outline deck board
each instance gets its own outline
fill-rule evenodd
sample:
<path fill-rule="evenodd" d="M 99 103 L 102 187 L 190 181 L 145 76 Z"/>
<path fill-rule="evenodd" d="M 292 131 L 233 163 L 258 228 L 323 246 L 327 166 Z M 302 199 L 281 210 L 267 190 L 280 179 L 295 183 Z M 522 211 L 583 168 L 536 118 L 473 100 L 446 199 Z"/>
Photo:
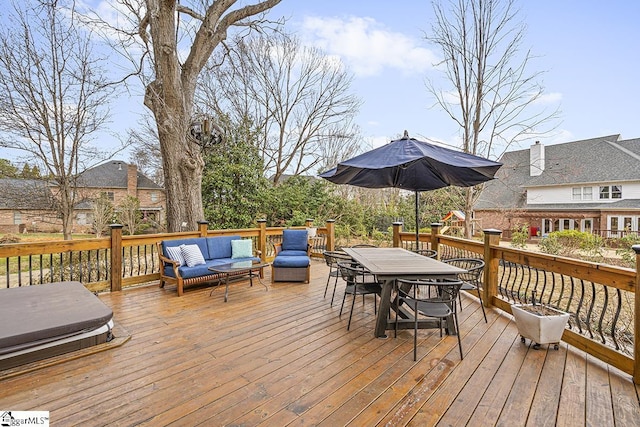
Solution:
<path fill-rule="evenodd" d="M 99 295 L 113 310 L 116 322 L 131 335 L 131 339 L 120 347 L 0 380 L 0 408 L 11 410 L 48 410 L 55 425 L 77 425 L 96 426 L 122 424 L 147 426 L 177 425 L 352 426 L 503 425 L 640 425 L 639 389 L 629 376 L 563 343 L 558 350 L 521 343 L 512 317 L 489 309 L 486 324 L 476 298 L 464 297 L 460 320 L 464 360 L 460 360 L 455 336 L 440 337 L 438 330 L 420 330 L 417 362 L 413 361 L 413 331 L 400 330 L 397 338 L 374 339 L 373 296 L 356 300 L 351 330 L 346 331 L 350 301 L 348 297 L 343 316 L 338 316 L 342 299 L 340 283 L 333 307 L 329 304 L 332 288 L 324 298 L 327 268 L 324 262 L 313 260 L 311 283 L 271 283 L 267 292 L 260 283 L 237 282 L 230 286 L 229 301 L 224 304 L 222 287 L 189 288 L 181 298 L 172 287 L 158 288 L 155 284 Z"/>

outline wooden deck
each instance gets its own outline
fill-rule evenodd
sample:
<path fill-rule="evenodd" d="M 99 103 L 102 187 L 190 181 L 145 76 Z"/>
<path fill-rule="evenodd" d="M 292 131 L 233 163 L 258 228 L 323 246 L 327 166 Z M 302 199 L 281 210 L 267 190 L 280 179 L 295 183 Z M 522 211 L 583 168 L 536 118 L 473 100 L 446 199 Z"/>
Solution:
<path fill-rule="evenodd" d="M 100 296 L 114 311 L 121 335 L 125 329 L 132 338 L 119 347 L 0 380 L 0 410 L 49 410 L 52 426 L 146 425 L 151 426 L 173 425 L 356 426 L 507 425 L 640 426 L 638 391 L 630 377 L 563 343 L 558 351 L 544 347 L 537 351 L 521 342 L 511 317 L 489 310 L 489 324 L 485 324 L 477 301 L 466 296 L 460 318 L 465 360 L 460 360 L 455 336 L 440 337 L 437 330 L 421 331 L 417 363 L 412 360 L 412 331 L 401 331 L 398 338 L 374 339 L 373 297 L 356 302 L 351 331 L 346 330 L 348 313 L 339 318 L 340 301 L 332 307 L 323 296 L 327 269 L 324 263 L 313 262 L 311 284 L 276 283 L 267 291 L 258 284 L 250 288 L 245 281 L 231 286 L 228 304 L 223 302 L 223 289 L 200 288 L 188 290 L 183 297 L 177 297 L 174 288 L 141 287 Z"/>

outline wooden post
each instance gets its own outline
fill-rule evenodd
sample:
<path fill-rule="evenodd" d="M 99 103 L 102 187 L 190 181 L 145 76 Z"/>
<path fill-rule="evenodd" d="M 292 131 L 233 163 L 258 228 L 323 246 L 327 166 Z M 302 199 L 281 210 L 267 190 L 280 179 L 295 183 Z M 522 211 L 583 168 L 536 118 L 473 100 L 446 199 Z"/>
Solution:
<path fill-rule="evenodd" d="M 485 264 L 483 281 L 483 300 L 485 307 L 489 307 L 492 305 L 493 297 L 498 295 L 498 275 L 499 259 L 496 257 L 492 257 L 491 246 L 498 246 L 500 242 L 501 230 L 491 229 L 484 229 L 484 258 Z"/>
<path fill-rule="evenodd" d="M 327 219 L 326 222 L 327 237 L 326 240 L 326 250 L 329 251 L 334 251 L 335 249 L 335 220 L 333 219 Z"/>
<path fill-rule="evenodd" d="M 111 246 L 111 267 L 110 271 L 111 277 L 111 292 L 122 291 L 122 231 L 123 225 L 119 224 L 110 224 Z"/>
<path fill-rule="evenodd" d="M 305 222 L 305 227 L 309 228 L 312 227 L 313 227 L 313 221 L 315 220 L 311 219 L 306 219 Z"/>
<path fill-rule="evenodd" d="M 198 221 L 198 230 L 201 238 L 202 237 L 207 237 L 208 231 L 208 226 L 209 222 L 204 220 L 200 220 L 202 221 Z"/>
<path fill-rule="evenodd" d="M 438 248 L 439 244 L 439 238 L 440 230 L 443 224 L 441 223 L 432 223 L 431 226 L 431 245 L 430 249 L 434 250 L 438 252 L 437 259 L 440 259 L 440 256 Z"/>
<path fill-rule="evenodd" d="M 257 221 L 259 230 L 259 234 L 257 244 L 257 248 L 261 253 L 261 260 L 266 263 L 266 255 L 267 257 L 266 248 L 267 241 L 266 228 L 266 219 L 258 219 Z"/>
<path fill-rule="evenodd" d="M 400 234 L 402 231 L 403 223 L 401 222 L 395 222 L 392 224 L 393 230 L 393 238 L 392 243 L 393 247 L 402 247 L 402 243 L 401 239 Z"/>
<path fill-rule="evenodd" d="M 633 380 L 635 384 L 640 384 L 640 245 L 633 245 L 632 248 L 636 254 L 636 266 L 635 289 L 635 294 L 634 299 L 635 305 L 634 328 L 634 359 Z"/>

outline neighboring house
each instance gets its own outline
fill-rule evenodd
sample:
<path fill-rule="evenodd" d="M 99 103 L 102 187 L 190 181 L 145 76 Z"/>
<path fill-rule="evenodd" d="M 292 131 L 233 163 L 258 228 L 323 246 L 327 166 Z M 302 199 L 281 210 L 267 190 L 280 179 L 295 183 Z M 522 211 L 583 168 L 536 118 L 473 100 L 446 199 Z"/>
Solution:
<path fill-rule="evenodd" d="M 490 228 L 503 230 L 508 235 L 509 231 L 527 225 L 532 236 L 542 235 L 561 230 L 575 230 L 592 232 L 607 237 L 619 237 L 627 233 L 638 233 L 640 229 L 640 139 L 620 140 L 619 134 L 603 137 L 546 146 L 537 142 L 528 149 L 505 153 L 500 160 L 503 164 L 496 175 L 496 179 L 487 183 L 474 209 L 475 219 L 480 221 L 483 229 Z"/>
<path fill-rule="evenodd" d="M 93 228 L 93 200 L 104 193 L 116 208 L 128 195 L 139 199 L 143 220 L 155 228 L 157 228 L 166 221 L 166 197 L 164 189 L 136 170 L 136 165 L 114 160 L 86 170 L 78 176 L 75 190 L 77 200 L 73 222 L 73 232 L 91 232 Z M 22 232 L 26 230 L 61 232 L 61 222 L 56 212 L 51 209 L 55 187 L 50 187 L 45 181 L 17 179 L 0 179 L 0 221 L 5 231 Z"/>

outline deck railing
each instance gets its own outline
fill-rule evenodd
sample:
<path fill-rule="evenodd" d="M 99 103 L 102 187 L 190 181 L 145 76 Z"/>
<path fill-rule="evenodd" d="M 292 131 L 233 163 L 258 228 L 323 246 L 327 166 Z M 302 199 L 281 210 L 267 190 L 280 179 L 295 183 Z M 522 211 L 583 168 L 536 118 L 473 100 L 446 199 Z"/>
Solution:
<path fill-rule="evenodd" d="M 485 261 L 483 276 L 483 301 L 486 306 L 493 306 L 511 314 L 511 303 L 531 303 L 534 294 L 537 302 L 570 313 L 571 317 L 562 339 L 566 342 L 634 376 L 634 381 L 640 384 L 640 348 L 637 338 L 640 332 L 640 322 L 636 314 L 640 312 L 640 299 L 634 298 L 640 286 L 639 268 L 630 269 L 500 246 L 500 230 L 484 230 L 484 241 L 462 239 L 439 234 L 440 224 L 432 224 L 432 233 L 419 235 L 420 248 L 436 249 L 439 259 L 463 257 L 479 258 Z M 394 246 L 411 249 L 415 247 L 415 234 L 403 232 L 401 223 L 395 223 L 394 228 Z M 635 247 L 637 254 L 637 265 L 640 266 L 640 247 Z"/>
<path fill-rule="evenodd" d="M 483 275 L 483 300 L 486 306 L 493 306 L 511 314 L 511 303 L 529 302 L 534 289 L 538 301 L 570 313 L 571 319 L 563 336 L 564 341 L 634 376 L 634 382 L 640 383 L 640 344 L 637 339 L 640 329 L 640 299 L 635 298 L 640 281 L 636 270 L 499 246 L 500 230 L 484 230 L 484 241 L 463 239 L 439 234 L 439 224 L 433 224 L 431 234 L 420 233 L 418 245 L 421 249 L 431 248 L 437 250 L 439 258 L 471 257 L 484 259 L 486 265 Z M 162 240 L 192 237 L 236 234 L 251 239 L 266 261 L 273 259 L 273 244 L 281 241 L 283 227 L 266 227 L 265 220 L 259 220 L 256 228 L 229 230 L 209 230 L 207 222 L 201 222 L 197 231 L 133 236 L 123 236 L 121 225 L 112 225 L 110 237 L 82 240 L 24 243 L 0 245 L 0 288 L 13 287 L 68 280 L 80 280 L 92 291 L 110 290 L 117 291 L 125 287 L 156 280 L 160 277 L 156 243 Z M 333 220 L 328 220 L 324 227 L 318 227 L 317 237 L 311 241 L 313 256 L 321 257 L 324 250 L 333 250 L 335 243 Z M 393 246 L 416 249 L 415 234 L 402 231 L 402 224 L 396 223 L 394 227 Z M 307 228 L 313 225 L 311 221 L 307 221 Z M 640 254 L 636 263 L 640 266 Z"/>
<path fill-rule="evenodd" d="M 197 231 L 126 236 L 122 235 L 122 226 L 117 224 L 111 226 L 110 237 L 66 241 L 32 242 L 0 245 L 0 288 L 20 287 L 69 280 L 75 280 L 83 282 L 87 288 L 93 291 L 116 290 L 159 279 L 159 260 L 157 252 L 157 242 L 173 239 L 208 236 L 239 235 L 245 238 L 251 238 L 255 249 L 259 250 L 264 261 L 271 261 L 275 255 L 274 244 L 281 241 L 283 227 L 266 227 L 266 220 L 257 220 L 257 228 L 243 229 L 209 230 L 207 222 L 200 222 Z M 324 227 L 318 227 L 316 237 L 310 241 L 312 248 L 312 257 L 322 257 L 323 250 L 332 250 L 334 246 L 334 220 L 328 220 Z M 309 227 L 313 226 L 313 220 L 307 220 L 305 226 Z"/>

